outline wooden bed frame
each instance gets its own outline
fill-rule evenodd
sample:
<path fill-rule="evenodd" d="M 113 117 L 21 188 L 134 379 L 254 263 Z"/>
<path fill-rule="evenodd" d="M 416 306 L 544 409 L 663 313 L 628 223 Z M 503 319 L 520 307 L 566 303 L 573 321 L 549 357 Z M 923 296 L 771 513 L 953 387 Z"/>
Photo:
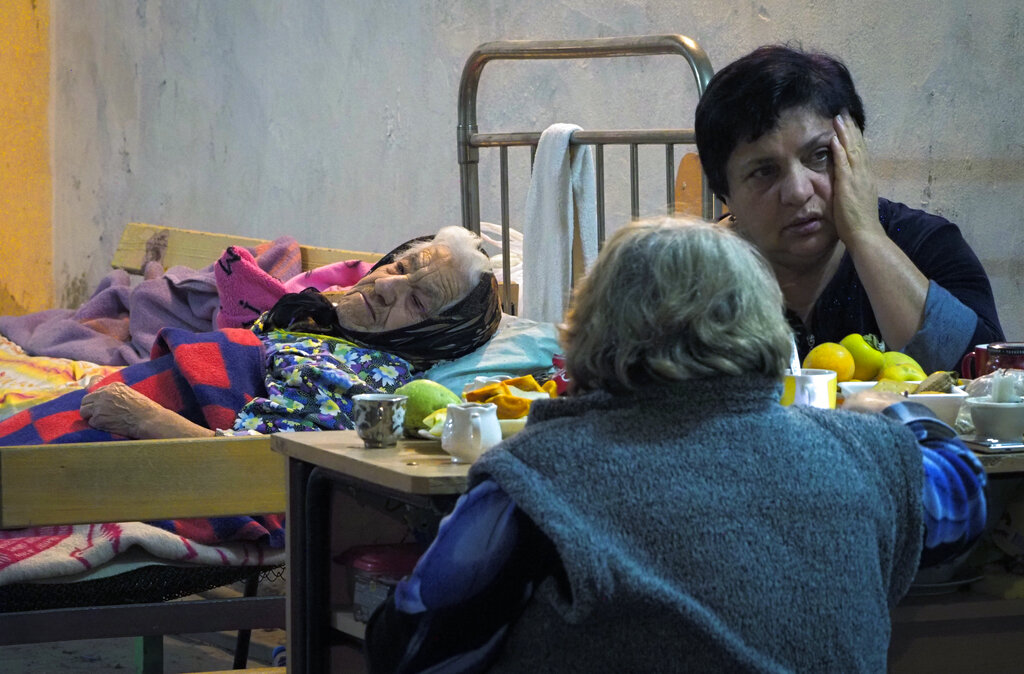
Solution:
<path fill-rule="evenodd" d="M 0 447 L 0 529 L 60 524 L 241 515 L 283 512 L 285 508 L 284 461 L 270 450 L 269 436 L 254 436 Z M 130 222 L 125 228 L 111 265 L 139 275 L 147 262 L 157 260 L 167 268 L 178 265 L 199 269 L 215 262 L 229 245 L 257 246 L 266 240 Z M 379 253 L 301 246 L 303 271 L 346 259 L 379 260 Z"/>
<path fill-rule="evenodd" d="M 249 436 L 0 447 L 0 529 L 89 523 L 278 513 L 286 510 L 285 457 L 270 450 L 270 436 Z M 0 645 L 132 636 L 143 637 L 140 667 L 147 672 L 162 672 L 162 635 L 239 630 L 235 664 L 244 666 L 250 629 L 285 628 L 285 598 L 281 596 L 249 596 L 241 598 L 125 604 L 0 613 Z M 228 245 L 256 246 L 265 240 L 129 222 L 123 233 L 111 265 L 139 275 L 147 262 L 157 260 L 167 268 L 180 264 L 199 270 L 217 260 Z M 379 260 L 379 253 L 301 246 L 303 271 L 346 259 Z"/>

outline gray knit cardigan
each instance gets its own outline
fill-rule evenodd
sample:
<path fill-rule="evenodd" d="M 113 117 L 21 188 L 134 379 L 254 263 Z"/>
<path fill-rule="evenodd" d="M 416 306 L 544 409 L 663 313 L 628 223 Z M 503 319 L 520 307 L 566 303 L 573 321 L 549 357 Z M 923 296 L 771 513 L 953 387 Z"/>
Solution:
<path fill-rule="evenodd" d="M 779 406 L 780 384 L 766 377 L 686 381 L 622 396 L 601 392 L 534 403 L 526 429 L 480 458 L 471 470 L 471 485 L 492 477 L 554 543 L 566 572 L 544 580 L 511 632 L 494 671 L 534 672 L 787 671 L 828 672 L 884 672 L 890 632 L 889 610 L 907 591 L 917 568 L 922 542 L 922 456 L 911 431 L 881 415 Z"/>

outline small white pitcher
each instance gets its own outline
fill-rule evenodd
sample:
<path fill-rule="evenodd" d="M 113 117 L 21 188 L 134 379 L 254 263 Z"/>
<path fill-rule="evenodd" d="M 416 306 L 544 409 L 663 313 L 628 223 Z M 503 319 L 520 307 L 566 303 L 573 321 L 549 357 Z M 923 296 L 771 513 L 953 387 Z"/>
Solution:
<path fill-rule="evenodd" d="M 441 441 L 442 449 L 451 455 L 453 462 L 472 463 L 488 449 L 500 442 L 502 438 L 501 428 L 497 416 L 497 406 L 492 403 L 462 403 L 448 405 L 446 418 L 442 432 Z"/>

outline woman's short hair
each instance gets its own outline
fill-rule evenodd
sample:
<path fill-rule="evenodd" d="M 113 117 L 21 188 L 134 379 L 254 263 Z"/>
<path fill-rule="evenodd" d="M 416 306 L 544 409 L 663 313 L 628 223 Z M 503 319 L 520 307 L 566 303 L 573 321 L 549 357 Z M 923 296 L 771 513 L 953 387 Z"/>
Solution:
<path fill-rule="evenodd" d="M 791 108 L 809 106 L 824 118 L 832 118 L 846 109 L 863 132 L 865 124 L 864 108 L 847 67 L 837 58 L 821 52 L 806 51 L 787 45 L 767 45 L 759 48 L 724 67 L 713 76 L 699 102 L 695 114 L 695 133 L 699 157 L 711 190 L 721 197 L 728 197 L 729 190 L 725 168 L 729 157 L 740 142 L 752 142 L 776 127 L 781 113 Z"/>
<path fill-rule="evenodd" d="M 619 230 L 607 241 L 594 266 L 577 287 L 561 335 L 568 373 L 577 390 L 631 391 L 648 385 L 716 376 L 737 376 L 756 373 L 780 378 L 792 352 L 791 330 L 784 316 L 782 295 L 771 269 L 754 247 L 726 228 L 694 218 L 666 217 L 636 222 Z"/>

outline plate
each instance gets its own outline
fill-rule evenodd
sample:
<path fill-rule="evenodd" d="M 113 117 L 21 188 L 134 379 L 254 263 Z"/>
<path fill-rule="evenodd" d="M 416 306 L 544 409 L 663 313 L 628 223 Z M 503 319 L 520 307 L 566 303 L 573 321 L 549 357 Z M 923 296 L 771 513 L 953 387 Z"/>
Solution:
<path fill-rule="evenodd" d="M 960 438 L 968 447 L 977 452 L 988 453 L 1018 453 L 1024 451 L 1024 442 L 1018 442 L 1010 440 L 1004 441 L 981 437 L 973 433 L 960 435 Z"/>
<path fill-rule="evenodd" d="M 965 390 L 955 385 L 950 393 L 940 394 L 909 394 L 903 397 L 909 401 L 918 402 L 928 407 L 941 420 L 950 426 L 954 425 L 961 405 L 968 396 Z M 843 399 L 861 391 L 870 389 L 876 385 L 878 381 L 869 381 L 867 382 L 839 382 L 839 386 Z"/>
<path fill-rule="evenodd" d="M 520 431 L 525 425 L 526 421 L 526 417 L 516 419 L 499 419 L 503 439 L 511 436 Z M 442 437 L 433 435 L 424 429 L 418 429 L 417 433 L 419 437 L 430 440 L 440 441 Z"/>
<path fill-rule="evenodd" d="M 912 584 L 907 592 L 908 596 L 917 596 L 947 594 L 978 581 L 982 580 L 983 575 L 975 575 L 941 583 L 925 584 Z"/>

